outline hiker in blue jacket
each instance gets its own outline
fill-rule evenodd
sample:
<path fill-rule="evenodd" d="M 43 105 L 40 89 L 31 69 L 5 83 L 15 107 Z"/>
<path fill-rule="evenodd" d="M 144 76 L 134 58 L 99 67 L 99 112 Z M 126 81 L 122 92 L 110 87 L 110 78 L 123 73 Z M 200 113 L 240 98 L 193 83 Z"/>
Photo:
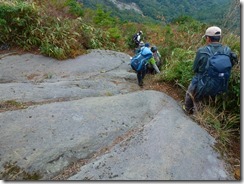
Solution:
<path fill-rule="evenodd" d="M 149 64 L 153 66 L 153 67 L 157 73 L 161 73 L 160 72 L 156 64 L 156 62 L 154 58 L 155 57 L 151 57 L 151 58 L 147 60 L 147 64 L 143 67 L 145 68 L 139 72 L 137 72 L 137 76 L 138 84 L 140 87 L 143 87 L 143 80 L 147 72 L 147 65 L 149 65 Z M 147 49 L 150 49 L 149 52 L 152 52 L 150 48 L 149 48 L 150 46 L 149 42 L 148 44 L 147 42 L 144 47 L 140 48 L 143 49 L 145 46 Z"/>
<path fill-rule="evenodd" d="M 198 49 L 196 54 L 193 66 L 193 70 L 195 74 L 192 79 L 185 96 L 185 104 L 183 105 L 183 109 L 189 114 L 193 113 L 195 109 L 193 108 L 197 108 L 194 103 L 197 102 L 203 99 L 196 100 L 195 98 L 198 81 L 200 77 L 205 71 L 206 64 L 210 56 L 205 53 L 208 53 L 208 48 L 206 47 L 209 47 L 213 53 L 218 52 L 216 51 L 223 52 L 224 48 L 224 47 L 220 42 L 221 34 L 221 30 L 219 27 L 213 26 L 207 29 L 203 38 L 206 39 L 206 43 L 207 45 L 202 47 Z M 232 67 L 237 60 L 237 56 L 232 52 L 230 52 L 230 56 L 232 65 Z"/>

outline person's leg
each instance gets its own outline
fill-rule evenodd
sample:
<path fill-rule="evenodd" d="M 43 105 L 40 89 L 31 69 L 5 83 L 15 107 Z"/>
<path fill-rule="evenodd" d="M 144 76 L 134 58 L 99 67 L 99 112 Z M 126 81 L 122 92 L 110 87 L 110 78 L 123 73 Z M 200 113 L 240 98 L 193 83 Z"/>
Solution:
<path fill-rule="evenodd" d="M 147 70 L 145 69 L 139 72 L 137 72 L 138 85 L 142 87 L 143 85 L 143 80 L 146 74 Z"/>
<path fill-rule="evenodd" d="M 197 78 L 195 77 L 194 76 L 189 86 L 188 87 L 185 97 L 185 110 L 190 114 L 192 114 L 194 110 L 194 94 L 196 89 L 197 83 Z"/>
<path fill-rule="evenodd" d="M 192 114 L 193 112 L 194 105 L 193 100 L 193 95 L 191 89 L 192 88 L 191 84 L 190 84 L 186 93 L 185 98 L 185 104 L 184 102 L 185 106 L 185 109 L 187 113 Z"/>
<path fill-rule="evenodd" d="M 137 76 L 138 84 L 139 86 L 143 86 L 142 77 L 142 72 L 137 72 Z"/>
<path fill-rule="evenodd" d="M 153 68 L 152 68 L 150 64 L 148 64 L 147 69 L 147 73 L 150 74 L 151 74 Z"/>
<path fill-rule="evenodd" d="M 143 80 L 147 72 L 147 67 L 145 66 L 143 70 L 141 72 L 141 80 L 142 78 L 141 83 L 143 86 Z"/>
<path fill-rule="evenodd" d="M 145 66 L 145 68 L 142 72 L 141 77 L 142 75 L 142 82 L 143 84 L 143 80 L 147 72 L 147 68 Z"/>

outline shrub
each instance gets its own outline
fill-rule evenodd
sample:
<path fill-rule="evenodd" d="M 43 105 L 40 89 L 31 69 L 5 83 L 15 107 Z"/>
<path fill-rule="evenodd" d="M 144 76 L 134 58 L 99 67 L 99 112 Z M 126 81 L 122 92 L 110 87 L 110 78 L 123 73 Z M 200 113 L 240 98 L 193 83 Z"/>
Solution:
<path fill-rule="evenodd" d="M 119 29 L 117 28 L 119 27 L 112 27 L 114 28 L 110 28 L 107 30 L 111 38 L 110 41 L 114 43 L 117 43 L 121 37 L 121 34 Z"/>
<path fill-rule="evenodd" d="M 42 26 L 38 29 L 35 30 L 35 33 L 42 41 L 40 48 L 42 54 L 59 59 L 65 59 L 71 57 L 71 58 L 77 56 L 72 54 L 75 52 L 73 51 L 81 49 L 81 43 L 80 45 L 79 40 L 80 34 L 76 31 L 77 28 L 72 25 L 82 24 L 81 23 L 79 19 L 77 19 L 72 21 L 67 19 L 60 20 L 59 18 L 53 18 L 47 17 L 45 19 L 49 21 L 42 22 Z"/>
<path fill-rule="evenodd" d="M 6 43 L 14 45 L 23 46 L 28 49 L 34 45 L 40 43 L 40 40 L 33 35 L 33 30 L 37 25 L 39 21 L 38 12 L 37 8 L 34 3 L 30 3 L 16 0 L 17 1 L 5 1 L 1 2 L 0 7 L 0 29 L 1 33 L 0 38 L 0 43 Z"/>
<path fill-rule="evenodd" d="M 98 5 L 96 12 L 96 14 L 93 19 L 94 23 L 100 26 L 111 26 L 115 24 L 115 20 L 111 15 L 110 16 L 111 12 L 105 12 L 102 8 L 102 7 Z"/>
<path fill-rule="evenodd" d="M 67 0 L 65 4 L 66 5 L 69 7 L 69 12 L 77 16 L 78 16 L 82 17 L 84 14 L 84 10 L 82 8 L 82 4 L 74 0 Z"/>
<path fill-rule="evenodd" d="M 163 69 L 163 72 L 161 76 L 161 79 L 168 82 L 172 82 L 176 83 L 185 88 L 188 86 L 191 79 L 193 75 L 192 67 L 193 63 L 194 52 L 190 50 L 185 50 L 180 48 L 176 48 L 172 51 L 170 59 L 168 59 Z"/>

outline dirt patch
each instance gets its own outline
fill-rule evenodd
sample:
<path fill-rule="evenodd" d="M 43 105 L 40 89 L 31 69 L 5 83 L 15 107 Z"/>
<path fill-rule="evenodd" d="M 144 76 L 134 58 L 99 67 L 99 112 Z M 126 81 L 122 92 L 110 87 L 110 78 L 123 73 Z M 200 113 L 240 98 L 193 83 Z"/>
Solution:
<path fill-rule="evenodd" d="M 155 75 L 147 74 L 145 78 L 144 85 L 144 89 L 150 90 L 154 90 L 159 91 L 165 93 L 175 99 L 176 101 L 181 102 L 184 100 L 185 93 L 184 92 L 179 86 L 172 84 L 171 84 L 164 82 L 158 82 L 156 78 L 155 79 Z"/>
<path fill-rule="evenodd" d="M 14 100 L 10 100 L 6 101 L 0 102 L 0 113 L 2 112 L 15 110 L 22 109 L 26 108 L 26 105 L 24 103 L 18 102 Z"/>
<path fill-rule="evenodd" d="M 10 163 L 5 163 L 4 167 L 5 171 L 0 173 L 6 181 L 7 180 L 37 180 L 41 179 L 41 175 L 38 173 L 37 172 L 31 173 L 26 172 L 24 168 L 22 168 L 15 164 L 18 162 L 13 163 L 9 162 Z"/>

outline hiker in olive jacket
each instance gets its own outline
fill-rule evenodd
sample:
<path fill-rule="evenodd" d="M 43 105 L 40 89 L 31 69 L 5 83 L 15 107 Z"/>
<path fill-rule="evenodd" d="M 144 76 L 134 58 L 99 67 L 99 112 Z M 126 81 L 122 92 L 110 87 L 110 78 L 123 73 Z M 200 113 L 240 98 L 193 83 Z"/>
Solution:
<path fill-rule="evenodd" d="M 148 63 L 147 68 L 147 73 L 151 74 L 160 73 L 159 69 L 161 66 L 161 56 L 156 46 L 152 46 L 151 49 L 151 50 L 153 54 L 153 59 L 152 57 Z"/>
<path fill-rule="evenodd" d="M 209 58 L 208 51 L 207 47 L 209 47 L 213 53 L 218 52 L 216 51 L 223 52 L 225 47 L 219 42 L 221 37 L 221 30 L 219 27 L 213 26 L 207 29 L 204 36 L 203 36 L 206 40 L 207 45 L 198 49 L 194 62 L 193 66 L 193 70 L 195 74 L 190 84 L 186 93 L 185 99 L 185 103 L 183 107 L 183 108 L 188 114 L 192 114 L 194 111 L 194 102 L 196 102 L 196 99 L 194 99 L 198 82 L 199 77 L 205 72 L 205 68 L 208 60 Z M 237 56 L 232 52 L 230 52 L 230 56 L 233 67 L 234 64 L 237 60 Z"/>

